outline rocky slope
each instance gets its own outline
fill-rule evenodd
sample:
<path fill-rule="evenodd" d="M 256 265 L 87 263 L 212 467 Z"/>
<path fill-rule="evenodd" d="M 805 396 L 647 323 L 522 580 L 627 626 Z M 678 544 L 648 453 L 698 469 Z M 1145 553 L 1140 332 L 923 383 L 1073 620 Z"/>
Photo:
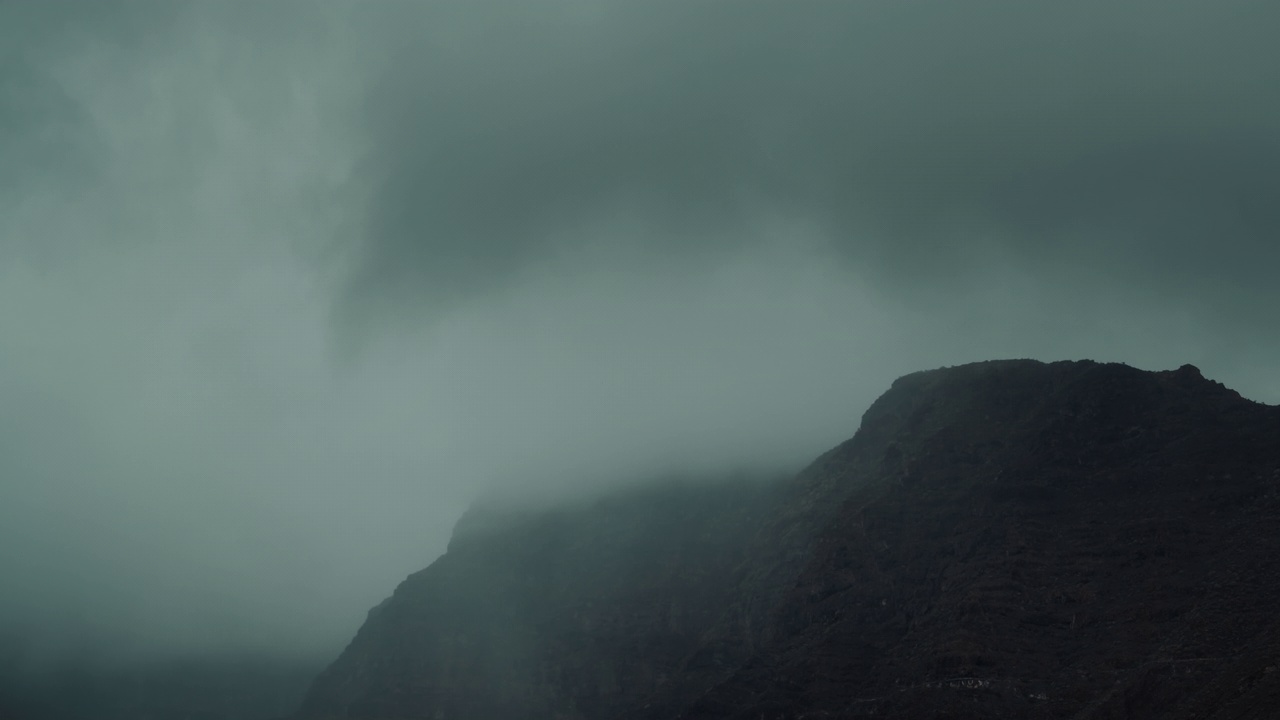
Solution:
<path fill-rule="evenodd" d="M 1280 589 L 1280 409 L 1252 403 L 1187 367 L 1159 374 L 1116 365 L 1002 360 L 901 377 L 867 412 L 858 433 L 791 480 L 770 484 L 666 485 L 552 511 L 503 518 L 478 512 L 460 524 L 447 555 L 403 583 L 371 616 L 343 655 L 316 680 L 297 718 L 584 718 L 843 718 L 847 717 L 1248 718 L 1280 714 L 1280 629 L 1274 603 Z"/>

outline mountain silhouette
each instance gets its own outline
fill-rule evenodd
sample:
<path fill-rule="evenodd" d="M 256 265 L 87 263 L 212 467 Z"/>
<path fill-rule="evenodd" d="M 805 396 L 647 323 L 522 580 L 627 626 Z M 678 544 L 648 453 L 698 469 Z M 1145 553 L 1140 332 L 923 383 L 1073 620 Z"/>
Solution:
<path fill-rule="evenodd" d="M 296 720 L 340 718 L 753 720 L 792 718 L 1259 718 L 1280 715 L 1280 410 L 1254 403 L 1188 367 L 1149 373 L 1118 364 L 1014 360 L 976 363 L 903 376 L 868 409 L 856 434 L 790 479 L 659 483 L 533 510 L 476 507 L 459 523 L 446 555 L 402 583 L 370 616 L 346 650 L 312 685 Z"/>

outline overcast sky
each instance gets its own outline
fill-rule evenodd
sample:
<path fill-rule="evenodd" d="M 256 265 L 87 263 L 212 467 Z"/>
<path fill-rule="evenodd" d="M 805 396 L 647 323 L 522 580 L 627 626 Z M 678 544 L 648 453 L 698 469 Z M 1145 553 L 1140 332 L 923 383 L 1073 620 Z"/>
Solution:
<path fill-rule="evenodd" d="M 482 489 L 612 484 L 652 474 L 796 466 L 854 432 L 862 411 L 898 374 L 985 358 L 1103 359 L 1163 370 L 1189 362 L 1257 401 L 1280 402 L 1280 43 L 1280 4 L 1270 0 L 950 0 L 827 2 L 577 0 L 429 2 L 0 0 L 0 586 L 0 635 L 28 638 L 37 652 L 241 650 L 334 654 L 397 581 L 440 554 L 455 518 Z"/>

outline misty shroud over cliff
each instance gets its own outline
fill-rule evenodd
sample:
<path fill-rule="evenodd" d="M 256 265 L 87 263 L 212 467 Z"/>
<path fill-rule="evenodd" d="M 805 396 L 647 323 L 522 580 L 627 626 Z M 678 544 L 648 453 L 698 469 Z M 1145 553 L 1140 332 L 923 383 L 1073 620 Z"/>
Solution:
<path fill-rule="evenodd" d="M 906 717 L 993 718 L 1254 718 L 1280 712 L 1280 633 L 1273 605 L 1280 585 L 1280 409 L 1247 401 L 1189 366 L 1155 374 L 1112 363 L 1025 361 L 979 363 L 904 376 L 867 411 L 857 434 L 785 481 L 667 482 L 535 511 L 477 507 L 460 521 L 446 555 L 409 578 L 375 609 L 345 651 L 315 682 L 295 718 L 659 719 Z"/>

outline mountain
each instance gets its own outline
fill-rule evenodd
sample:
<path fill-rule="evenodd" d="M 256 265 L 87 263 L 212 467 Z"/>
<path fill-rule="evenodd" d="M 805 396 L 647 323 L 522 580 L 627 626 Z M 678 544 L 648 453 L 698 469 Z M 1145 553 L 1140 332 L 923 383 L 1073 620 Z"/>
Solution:
<path fill-rule="evenodd" d="M 317 678 L 295 718 L 299 720 L 338 718 L 754 720 L 780 718 L 1255 718 L 1280 716 L 1280 409 L 1253 403 L 1188 367 L 1155 373 L 1095 362 L 992 361 L 902 377 L 869 408 L 856 435 L 784 482 L 664 483 L 536 512 L 477 508 L 460 522 L 446 555 L 406 580 L 369 618 L 341 656 Z"/>

